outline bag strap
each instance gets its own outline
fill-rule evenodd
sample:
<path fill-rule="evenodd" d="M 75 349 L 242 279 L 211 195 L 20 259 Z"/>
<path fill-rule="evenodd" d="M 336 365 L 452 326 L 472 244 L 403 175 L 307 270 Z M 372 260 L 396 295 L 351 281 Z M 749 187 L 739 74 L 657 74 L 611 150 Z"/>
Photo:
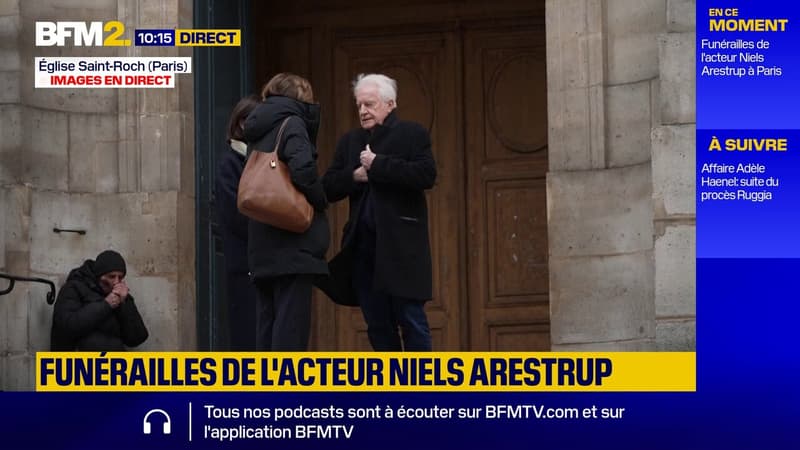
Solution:
<path fill-rule="evenodd" d="M 273 150 L 277 158 L 277 153 L 282 136 L 284 130 L 291 116 L 287 117 L 286 117 L 279 128 L 275 143 Z"/>
<path fill-rule="evenodd" d="M 277 153 L 282 136 L 284 130 L 289 120 L 293 116 L 289 116 L 284 119 L 279 128 L 274 147 L 273 148 L 272 153 L 275 153 L 277 157 Z M 247 145 L 247 154 L 246 159 L 249 160 L 251 154 L 255 151 L 261 151 L 256 149 L 254 149 L 251 145 Z M 269 153 L 268 151 L 264 153 Z"/>

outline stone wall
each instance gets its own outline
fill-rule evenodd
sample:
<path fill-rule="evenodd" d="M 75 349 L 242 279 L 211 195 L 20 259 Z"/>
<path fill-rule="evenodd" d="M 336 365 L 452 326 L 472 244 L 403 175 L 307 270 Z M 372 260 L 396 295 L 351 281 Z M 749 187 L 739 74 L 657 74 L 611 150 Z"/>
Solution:
<path fill-rule="evenodd" d="M 547 4 L 549 125 L 548 232 L 550 237 L 551 337 L 553 350 L 638 350 L 694 348 L 694 52 L 693 45 L 694 1 L 658 0 L 549 0 Z"/>
<path fill-rule="evenodd" d="M 0 128 L 0 209 L 4 212 L 0 225 L 0 272 L 48 278 L 61 287 L 69 270 L 108 247 L 120 251 L 128 261 L 127 281 L 152 336 L 140 350 L 194 349 L 194 183 L 192 78 L 179 75 L 175 89 L 33 89 L 33 62 L 35 56 L 191 56 L 191 51 L 161 48 L 34 47 L 34 23 L 38 20 L 119 21 L 126 25 L 126 38 L 132 38 L 133 28 L 191 27 L 191 1 L 184 0 L 135 1 L 131 0 L 54 1 L 44 0 L 32 2 L 3 2 L 0 12 L 0 68 Z M 0 390 L 33 389 L 34 352 L 48 350 L 52 308 L 45 301 L 45 286 L 19 282 L 12 295 L 0 297 Z M 85 235 L 52 232 L 54 227 L 87 230 Z"/>
<path fill-rule="evenodd" d="M 695 113 L 695 0 L 667 0 L 667 29 L 658 37 L 659 55 L 660 89 L 656 105 L 660 112 L 660 121 L 652 130 L 653 199 L 655 220 L 655 287 L 656 345 L 658 350 L 694 350 L 696 346 L 696 287 L 695 145 L 696 118 Z"/>
<path fill-rule="evenodd" d="M 6 272 L 12 270 L 12 263 L 17 260 L 16 253 L 25 247 L 20 235 L 21 229 L 18 216 L 12 212 L 11 204 L 15 199 L 16 191 L 8 188 L 9 182 L 20 169 L 18 160 L 13 157 L 18 151 L 22 141 L 20 125 L 22 119 L 19 105 L 20 93 L 20 62 L 18 44 L 20 23 L 19 0 L 0 2 L 0 271 Z M 9 295 L 0 297 L 0 387 L 10 384 L 19 384 L 19 380 L 10 378 L 8 366 L 25 367 L 21 369 L 26 371 L 30 365 L 30 359 L 25 357 L 25 351 L 9 352 L 9 348 L 24 349 L 27 344 L 27 286 L 19 286 Z M 13 334 L 8 332 L 10 322 L 17 321 L 19 316 L 25 316 L 25 330 Z M 6 280 L 0 280 L 0 289 L 5 289 L 7 285 Z"/>

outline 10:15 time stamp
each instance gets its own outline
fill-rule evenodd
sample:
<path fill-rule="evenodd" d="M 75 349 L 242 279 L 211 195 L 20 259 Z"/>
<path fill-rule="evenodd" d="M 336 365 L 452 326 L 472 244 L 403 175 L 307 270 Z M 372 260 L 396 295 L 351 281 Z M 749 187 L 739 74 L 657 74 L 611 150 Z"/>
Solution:
<path fill-rule="evenodd" d="M 175 42 L 175 29 L 136 29 L 134 33 L 136 46 L 174 46 Z"/>

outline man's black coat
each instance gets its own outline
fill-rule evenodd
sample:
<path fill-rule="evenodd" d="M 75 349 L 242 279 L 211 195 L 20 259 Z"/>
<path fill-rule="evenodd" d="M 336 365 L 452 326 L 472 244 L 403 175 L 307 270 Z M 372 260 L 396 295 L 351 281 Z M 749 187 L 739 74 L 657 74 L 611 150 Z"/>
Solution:
<path fill-rule="evenodd" d="M 374 290 L 400 297 L 427 300 L 432 298 L 431 252 L 428 231 L 428 213 L 424 191 L 433 187 L 437 173 L 429 133 L 419 124 L 399 120 L 393 111 L 385 119 L 383 125 L 376 125 L 372 130 L 356 129 L 345 134 L 338 142 L 334 161 L 323 177 L 323 183 L 328 200 L 332 202 L 349 197 L 349 219 L 344 228 L 342 245 L 345 255 L 354 243 L 363 200 L 368 189 L 372 200 L 376 234 Z M 360 166 L 360 154 L 368 144 L 376 156 L 368 173 L 368 183 L 356 183 L 353 179 L 353 171 Z"/>

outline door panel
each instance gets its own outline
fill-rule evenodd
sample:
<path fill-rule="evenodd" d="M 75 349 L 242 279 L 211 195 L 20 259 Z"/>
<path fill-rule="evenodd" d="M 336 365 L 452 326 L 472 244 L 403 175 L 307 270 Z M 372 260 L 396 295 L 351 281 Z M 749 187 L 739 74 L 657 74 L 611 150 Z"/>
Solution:
<path fill-rule="evenodd" d="M 255 80 L 254 92 L 259 93 L 261 89 L 272 76 L 280 72 L 291 72 L 304 77 L 311 81 L 315 91 L 315 96 L 318 96 L 317 86 L 313 84 L 313 78 L 312 73 L 314 56 L 312 52 L 312 28 L 306 27 L 271 29 L 262 32 L 264 37 L 256 40 L 254 44 L 256 57 L 254 62 L 255 70 L 254 82 Z M 260 8 L 264 6 L 257 3 L 255 7 Z"/>
<path fill-rule="evenodd" d="M 467 246 L 469 253 L 468 270 L 471 350 L 549 350 L 548 260 L 545 177 L 547 168 L 546 71 L 544 26 L 535 24 L 516 24 L 502 29 L 467 29 L 464 34 L 465 130 L 468 187 Z"/>

